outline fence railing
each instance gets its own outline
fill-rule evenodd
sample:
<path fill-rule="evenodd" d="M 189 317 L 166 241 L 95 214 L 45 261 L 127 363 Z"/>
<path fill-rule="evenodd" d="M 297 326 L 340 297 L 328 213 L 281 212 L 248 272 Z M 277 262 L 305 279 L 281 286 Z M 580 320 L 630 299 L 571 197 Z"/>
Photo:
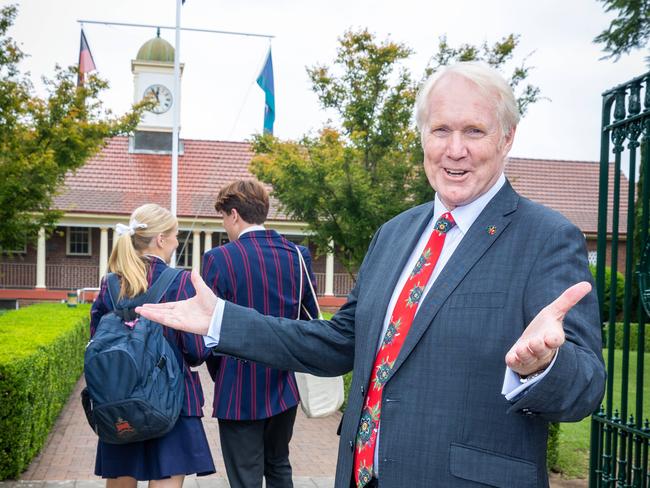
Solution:
<path fill-rule="evenodd" d="M 36 264 L 14 263 L 0 263 L 0 288 L 33 288 L 36 283 Z"/>
<path fill-rule="evenodd" d="M 98 266 L 86 265 L 87 266 L 59 264 L 61 265 L 46 265 L 46 287 L 50 289 L 74 289 L 98 286 L 99 280 L 98 276 L 99 270 Z M 9 263 L 5 262 L 0 264 L 0 288 L 34 288 L 36 284 L 36 264 L 18 263 Z"/>
<path fill-rule="evenodd" d="M 333 286 L 333 294 L 336 296 L 347 296 L 354 285 L 354 282 L 351 276 L 347 273 L 334 273 Z M 325 273 L 315 273 L 318 285 L 317 295 L 322 296 L 325 292 L 326 277 Z"/>

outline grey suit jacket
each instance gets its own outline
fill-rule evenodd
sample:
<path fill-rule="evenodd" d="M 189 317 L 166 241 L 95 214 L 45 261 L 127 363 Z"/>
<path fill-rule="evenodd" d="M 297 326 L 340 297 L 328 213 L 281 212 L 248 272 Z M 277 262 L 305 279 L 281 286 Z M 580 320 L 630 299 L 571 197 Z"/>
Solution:
<path fill-rule="evenodd" d="M 379 444 L 380 482 L 381 488 L 490 486 L 507 488 L 548 487 L 545 459 L 548 421 L 577 421 L 594 411 L 603 397 L 605 377 L 597 301 L 593 291 L 568 313 L 564 323 L 567 341 L 559 350 L 554 366 L 545 377 L 514 402 L 508 402 L 500 393 L 505 369 L 504 356 L 536 314 L 571 285 L 583 280 L 591 281 L 584 238 L 580 231 L 560 214 L 521 197 L 506 183 L 475 221 L 423 301 L 384 389 Z M 424 227 L 431 218 L 433 206 L 431 202 L 402 213 L 382 226 L 376 233 L 345 306 L 329 321 L 302 322 L 262 316 L 251 310 L 226 303 L 218 351 L 266 363 L 275 367 L 324 375 L 338 375 L 354 369 L 348 406 L 342 421 L 335 487 L 346 488 L 350 485 L 356 432 L 386 310 L 397 280 Z"/>

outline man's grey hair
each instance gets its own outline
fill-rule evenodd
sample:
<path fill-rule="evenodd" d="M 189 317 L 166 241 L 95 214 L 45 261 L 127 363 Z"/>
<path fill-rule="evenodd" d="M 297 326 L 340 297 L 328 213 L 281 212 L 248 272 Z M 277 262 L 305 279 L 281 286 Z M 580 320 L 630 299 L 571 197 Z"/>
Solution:
<path fill-rule="evenodd" d="M 420 132 L 422 145 L 424 143 L 428 130 L 428 122 L 430 110 L 429 95 L 437 83 L 446 75 L 455 74 L 463 77 L 476 84 L 486 96 L 494 98 L 498 121 L 502 130 L 502 137 L 508 134 L 518 124 L 520 117 L 518 106 L 511 87 L 497 70 L 482 62 L 461 62 L 446 66 L 433 73 L 424 83 L 417 94 L 415 106 L 415 116 L 417 125 Z"/>

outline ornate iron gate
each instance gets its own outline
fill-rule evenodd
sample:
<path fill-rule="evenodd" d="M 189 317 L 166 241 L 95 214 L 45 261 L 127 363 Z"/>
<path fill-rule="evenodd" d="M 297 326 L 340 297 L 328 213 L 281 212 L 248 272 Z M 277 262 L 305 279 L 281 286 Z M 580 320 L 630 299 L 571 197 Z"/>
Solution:
<path fill-rule="evenodd" d="M 589 487 L 650 487 L 649 457 L 650 424 L 648 420 L 649 412 L 643 410 L 643 388 L 650 378 L 644 378 L 644 360 L 647 313 L 641 300 L 635 299 L 639 282 L 640 294 L 644 295 L 650 255 L 648 240 L 650 187 L 650 72 L 603 93 L 599 194 L 599 215 L 597 259 L 597 289 L 602 311 L 607 294 L 609 302 L 609 316 L 602 319 L 605 324 L 603 337 L 608 375 L 608 382 L 603 406 L 592 418 Z M 622 323 L 617 323 L 617 271 L 624 272 L 625 279 Z M 629 160 L 629 182 L 627 195 L 620 195 L 620 169 Z M 625 244 L 625 264 L 619 269 L 618 262 Z M 640 185 L 641 194 L 637 196 L 637 173 L 645 183 Z M 611 265 L 611 278 L 606 282 L 605 265 Z M 610 182 L 610 161 L 613 152 L 614 176 Z M 636 345 L 636 361 L 631 356 L 635 341 Z M 626 221 L 619 221 L 619 215 L 627 213 Z M 633 321 L 638 321 L 638 326 L 631 325 Z"/>

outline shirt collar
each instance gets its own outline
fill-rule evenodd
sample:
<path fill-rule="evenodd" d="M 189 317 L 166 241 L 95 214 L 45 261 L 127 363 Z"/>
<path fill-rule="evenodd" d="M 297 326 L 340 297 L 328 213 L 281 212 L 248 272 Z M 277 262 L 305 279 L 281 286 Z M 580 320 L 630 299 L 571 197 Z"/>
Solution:
<path fill-rule="evenodd" d="M 455 222 L 460 231 L 465 234 L 487 205 L 503 186 L 507 180 L 502 172 L 495 183 L 487 192 L 468 204 L 457 207 L 451 212 Z M 448 211 L 439 198 L 438 194 L 436 191 L 434 202 L 434 209 L 433 222 L 437 221 L 444 213 Z"/>
<path fill-rule="evenodd" d="M 266 230 L 264 226 L 262 225 L 251 225 L 245 229 L 239 234 L 238 238 L 241 238 L 244 234 L 255 231 L 262 231 Z"/>

